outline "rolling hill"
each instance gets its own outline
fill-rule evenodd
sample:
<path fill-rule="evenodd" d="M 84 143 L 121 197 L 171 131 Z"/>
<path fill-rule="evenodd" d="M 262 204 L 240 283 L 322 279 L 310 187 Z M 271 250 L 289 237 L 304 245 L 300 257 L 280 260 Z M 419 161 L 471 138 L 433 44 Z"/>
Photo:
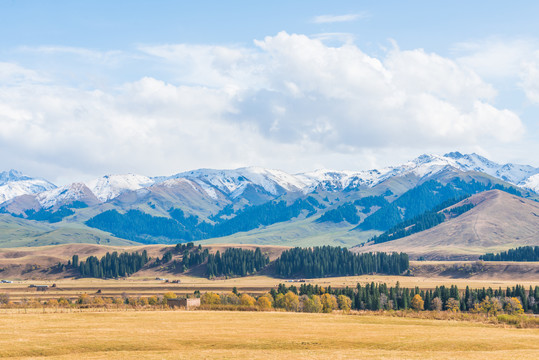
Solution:
<path fill-rule="evenodd" d="M 52 224 L 24 219 L 19 218 L 6 214 L 0 214 L 0 248 L 17 247 L 40 246 L 76 243 L 101 244 L 106 245 L 131 246 L 136 244 L 135 242 L 115 237 L 105 232 L 88 227 L 83 224 L 72 223 Z"/>
<path fill-rule="evenodd" d="M 491 190 L 474 195 L 453 206 L 458 207 L 470 202 L 475 205 L 472 209 L 457 217 L 451 219 L 427 230 L 402 238 L 379 244 L 369 244 L 354 248 L 355 251 L 365 252 L 372 251 L 405 251 L 413 258 L 423 257 L 427 259 L 439 260 L 446 259 L 458 260 L 475 259 L 487 252 L 495 252 L 525 245 L 539 245 L 539 203 L 497 190 Z"/>

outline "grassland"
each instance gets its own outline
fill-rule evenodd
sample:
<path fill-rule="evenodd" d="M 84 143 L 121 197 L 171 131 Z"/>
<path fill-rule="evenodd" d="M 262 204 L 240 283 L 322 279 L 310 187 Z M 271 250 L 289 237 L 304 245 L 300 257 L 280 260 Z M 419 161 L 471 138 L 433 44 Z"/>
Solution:
<path fill-rule="evenodd" d="M 51 224 L 18 218 L 5 214 L 0 214 L 0 248 L 20 247 L 24 247 L 28 246 L 33 247 L 71 243 L 80 243 L 110 245 L 126 246 L 138 244 L 131 241 L 114 237 L 107 233 L 96 229 L 91 228 L 79 223 L 69 223 L 63 222 L 55 224 Z"/>
<path fill-rule="evenodd" d="M 168 277 L 170 281 L 179 279 L 179 283 L 164 282 L 153 277 L 136 277 L 114 280 L 90 279 L 26 280 L 15 281 L 11 284 L 0 284 L 0 293 L 7 293 L 12 301 L 19 301 L 23 299 L 37 298 L 43 300 L 64 297 L 74 299 L 84 293 L 91 295 L 99 292 L 100 296 L 107 297 L 133 296 L 137 297 L 142 296 L 162 295 L 166 292 L 173 292 L 179 295 L 193 294 L 196 289 L 202 292 L 230 292 L 235 286 L 238 291 L 253 294 L 261 294 L 277 287 L 279 283 L 285 283 L 286 280 L 261 275 L 238 278 L 211 280 L 205 278 L 192 276 L 178 276 Z M 521 279 L 456 279 L 436 277 L 382 276 L 366 275 L 368 276 L 358 276 L 312 279 L 305 280 L 306 284 L 315 284 L 326 287 L 355 287 L 357 283 L 365 284 L 373 282 L 378 283 L 386 283 L 392 287 L 398 281 L 403 287 L 427 289 L 433 289 L 437 286 L 444 285 L 457 285 L 461 290 L 466 287 L 475 288 L 491 287 L 496 289 L 519 284 L 526 287 L 539 285 L 539 278 L 525 280 Z M 35 288 L 29 288 L 30 284 L 57 286 L 44 292 L 37 292 Z M 295 282 L 286 282 L 287 285 L 295 285 L 299 287 L 301 283 Z"/>
<path fill-rule="evenodd" d="M 275 358 L 352 359 L 362 358 L 377 359 L 387 358 L 398 359 L 536 359 L 539 353 L 539 329 L 517 329 L 478 323 L 372 316 L 270 312 L 264 313 L 241 312 L 169 311 L 73 313 L 7 313 L 0 316 L 0 358 L 21 359 L 25 358 L 84 359 L 191 359 L 228 358 L 261 359 Z"/>
<path fill-rule="evenodd" d="M 249 244 L 268 245 L 295 246 L 304 247 L 330 245 L 335 246 L 343 246 L 350 247 L 364 242 L 376 235 L 380 234 L 380 231 L 350 231 L 356 226 L 343 223 L 337 224 L 329 222 L 325 223 L 316 223 L 312 217 L 306 219 L 289 221 L 261 227 L 247 232 L 240 232 L 232 235 L 200 241 L 198 243 L 210 245 L 222 243 L 233 244 Z"/>

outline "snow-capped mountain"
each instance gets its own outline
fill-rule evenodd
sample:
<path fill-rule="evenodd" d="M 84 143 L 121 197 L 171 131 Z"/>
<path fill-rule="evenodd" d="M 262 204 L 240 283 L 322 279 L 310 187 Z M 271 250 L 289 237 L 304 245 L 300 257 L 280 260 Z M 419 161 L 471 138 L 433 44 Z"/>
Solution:
<path fill-rule="evenodd" d="M 274 170 L 256 167 L 248 167 L 232 170 L 200 169 L 177 174 L 169 177 L 162 177 L 154 178 L 155 182 L 160 182 L 171 179 L 184 178 L 194 181 L 202 187 L 210 196 L 214 197 L 215 189 L 229 196 L 234 199 L 242 195 L 245 190 L 250 186 L 260 187 L 266 192 L 274 196 L 282 194 L 286 192 L 300 191 L 306 186 L 299 178 L 279 170 Z"/>
<path fill-rule="evenodd" d="M 133 174 L 119 175 L 107 175 L 83 184 L 76 183 L 58 188 L 53 184 L 45 180 L 26 176 L 14 170 L 0 173 L 0 203 L 11 202 L 21 195 L 38 195 L 34 198 L 44 209 L 53 208 L 75 201 L 85 202 L 89 205 L 110 201 L 123 194 L 162 185 L 176 191 L 185 191 L 187 185 L 206 199 L 213 199 L 220 202 L 245 198 L 249 202 L 260 203 L 290 192 L 302 192 L 306 194 L 318 189 L 335 192 L 373 187 L 391 178 L 407 176 L 414 183 L 447 171 L 473 171 L 487 174 L 511 184 L 539 193 L 539 169 L 528 165 L 508 164 L 498 164 L 476 154 L 462 154 L 458 152 L 452 152 L 444 155 L 425 154 L 401 165 L 378 169 L 359 171 L 346 171 L 320 170 L 292 175 L 282 171 L 255 167 L 249 167 L 232 170 L 201 169 L 179 173 L 175 175 L 150 178 L 146 176 Z M 175 180 L 185 179 L 186 183 L 181 186 Z M 29 198 L 25 198 L 24 203 L 30 203 Z"/>
<path fill-rule="evenodd" d="M 304 191 L 309 192 L 320 186 L 325 190 L 332 191 L 337 191 L 346 189 L 357 188 L 361 186 L 372 187 L 390 178 L 408 175 L 414 175 L 421 179 L 435 175 L 448 169 L 453 169 L 463 171 L 474 171 L 484 173 L 514 185 L 523 187 L 539 193 L 539 169 L 528 165 L 508 164 L 497 164 L 477 154 L 462 154 L 458 152 L 452 152 L 442 156 L 429 154 L 425 154 L 401 165 L 366 171 L 344 171 L 320 170 L 296 175 L 296 177 L 306 184 Z"/>
<path fill-rule="evenodd" d="M 462 154 L 458 152 L 453 152 L 444 155 L 444 158 L 455 160 L 461 170 L 466 171 L 475 171 L 482 172 L 510 183 L 516 185 L 524 184 L 529 177 L 539 173 L 539 169 L 528 165 L 522 165 L 509 163 L 501 165 L 493 162 L 477 154 Z"/>
<path fill-rule="evenodd" d="M 519 186 L 529 189 L 539 194 L 539 174 L 535 174 L 527 178 L 519 183 Z"/>
<path fill-rule="evenodd" d="M 37 194 L 36 199 L 43 209 L 57 208 L 63 205 L 70 204 L 76 201 L 84 202 L 86 204 L 90 206 L 100 203 L 99 199 L 94 194 L 84 183 L 72 183 L 74 184 L 67 185 Z"/>
<path fill-rule="evenodd" d="M 416 176 L 420 179 L 434 175 L 450 167 L 458 169 L 458 164 L 454 161 L 441 156 L 431 155 L 422 155 L 417 158 L 399 166 L 362 171 L 345 171 L 321 170 L 295 175 L 306 184 L 303 192 L 309 192 L 318 187 L 328 191 L 338 191 L 348 189 L 357 189 L 361 187 L 372 187 L 390 178 L 412 174 Z"/>
<path fill-rule="evenodd" d="M 10 200 L 18 196 L 30 194 L 36 194 L 56 188 L 56 186 L 50 182 L 46 180 L 38 178 L 34 178 L 27 176 L 16 170 L 12 170 L 8 171 L 0 172 L 0 203 Z"/>
<path fill-rule="evenodd" d="M 129 190 L 137 190 L 151 185 L 155 183 L 152 179 L 146 176 L 133 174 L 127 174 L 125 175 L 106 175 L 88 182 L 86 184 L 93 193 L 100 201 L 105 202 L 112 199 Z"/>
<path fill-rule="evenodd" d="M 321 170 L 316 170 L 316 171 L 298 174 L 295 176 L 306 185 L 302 190 L 306 193 L 310 192 L 318 188 L 328 191 L 337 191 L 349 188 L 358 188 L 362 186 L 370 187 L 379 182 L 382 173 L 378 170 L 358 171 L 359 172 L 349 171 Z"/>

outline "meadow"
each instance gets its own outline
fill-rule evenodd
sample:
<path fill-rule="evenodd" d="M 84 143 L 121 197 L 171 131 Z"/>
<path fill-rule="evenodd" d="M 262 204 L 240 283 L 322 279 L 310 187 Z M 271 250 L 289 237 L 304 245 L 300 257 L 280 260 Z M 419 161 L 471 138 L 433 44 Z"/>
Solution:
<path fill-rule="evenodd" d="M 457 358 L 476 359 L 536 359 L 539 354 L 539 329 L 521 329 L 481 323 L 390 317 L 386 316 L 271 312 L 167 311 L 118 311 L 114 312 L 33 313 L 3 313 L 0 319 L 0 358 L 21 359 L 25 358 L 86 359 L 170 359 L 243 358 L 248 359 L 287 358 L 340 359 L 364 358 L 377 359 L 453 359 Z"/>

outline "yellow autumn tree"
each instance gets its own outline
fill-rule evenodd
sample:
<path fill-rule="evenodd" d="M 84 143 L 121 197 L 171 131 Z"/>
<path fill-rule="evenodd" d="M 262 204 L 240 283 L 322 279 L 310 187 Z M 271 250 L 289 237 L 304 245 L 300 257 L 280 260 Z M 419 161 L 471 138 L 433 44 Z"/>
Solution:
<path fill-rule="evenodd" d="M 178 296 L 174 293 L 172 292 L 168 292 L 163 295 L 163 298 L 167 300 L 170 299 L 176 299 L 177 297 Z"/>
<path fill-rule="evenodd" d="M 278 293 L 275 298 L 274 305 L 275 308 L 285 308 L 285 298 L 284 294 L 280 293 Z"/>
<path fill-rule="evenodd" d="M 446 302 L 446 310 L 450 312 L 456 312 L 460 311 L 460 302 L 457 300 L 453 298 L 449 298 Z"/>
<path fill-rule="evenodd" d="M 251 296 L 247 294 L 242 294 L 240 298 L 240 305 L 243 306 L 250 307 L 254 307 L 255 303 L 255 299 Z"/>
<path fill-rule="evenodd" d="M 284 306 L 287 311 L 297 311 L 299 306 L 299 296 L 294 293 L 290 291 L 289 290 L 284 297 Z"/>
<path fill-rule="evenodd" d="M 272 305 L 271 302 L 268 297 L 265 296 L 261 296 L 257 299 L 257 303 L 256 303 L 259 308 L 266 310 L 271 309 Z"/>
<path fill-rule="evenodd" d="M 322 312 L 323 308 L 323 306 L 319 296 L 317 295 L 313 295 L 312 297 L 305 300 L 303 304 L 303 311 L 306 312 L 314 313 L 318 313 Z"/>
<path fill-rule="evenodd" d="M 488 297 L 490 296 L 486 296 L 480 303 L 476 304 L 475 303 L 474 310 L 476 312 L 481 312 L 486 313 L 487 317 L 489 317 L 492 313 L 492 315 L 496 315 L 502 308 L 501 304 L 499 300 L 494 298 L 492 299 Z"/>
<path fill-rule="evenodd" d="M 513 315 L 517 314 L 521 314 L 524 312 L 523 308 L 519 299 L 515 297 L 510 297 L 512 298 L 506 298 L 505 301 L 504 311 L 508 313 Z"/>
<path fill-rule="evenodd" d="M 349 313 L 351 309 L 351 306 L 352 302 L 350 298 L 344 295 L 339 295 L 337 299 L 338 304 L 340 309 L 345 313 Z"/>
<path fill-rule="evenodd" d="M 416 311 L 424 310 L 424 301 L 420 295 L 421 294 L 416 294 L 412 299 L 411 303 L 411 307 Z"/>
<path fill-rule="evenodd" d="M 201 296 L 201 304 L 216 305 L 220 304 L 221 303 L 219 295 L 212 292 L 207 292 Z"/>
<path fill-rule="evenodd" d="M 328 313 L 329 313 L 338 308 L 337 300 L 336 300 L 335 296 L 332 295 L 328 293 L 324 293 L 321 297 L 321 301 L 323 306 L 323 312 Z"/>

